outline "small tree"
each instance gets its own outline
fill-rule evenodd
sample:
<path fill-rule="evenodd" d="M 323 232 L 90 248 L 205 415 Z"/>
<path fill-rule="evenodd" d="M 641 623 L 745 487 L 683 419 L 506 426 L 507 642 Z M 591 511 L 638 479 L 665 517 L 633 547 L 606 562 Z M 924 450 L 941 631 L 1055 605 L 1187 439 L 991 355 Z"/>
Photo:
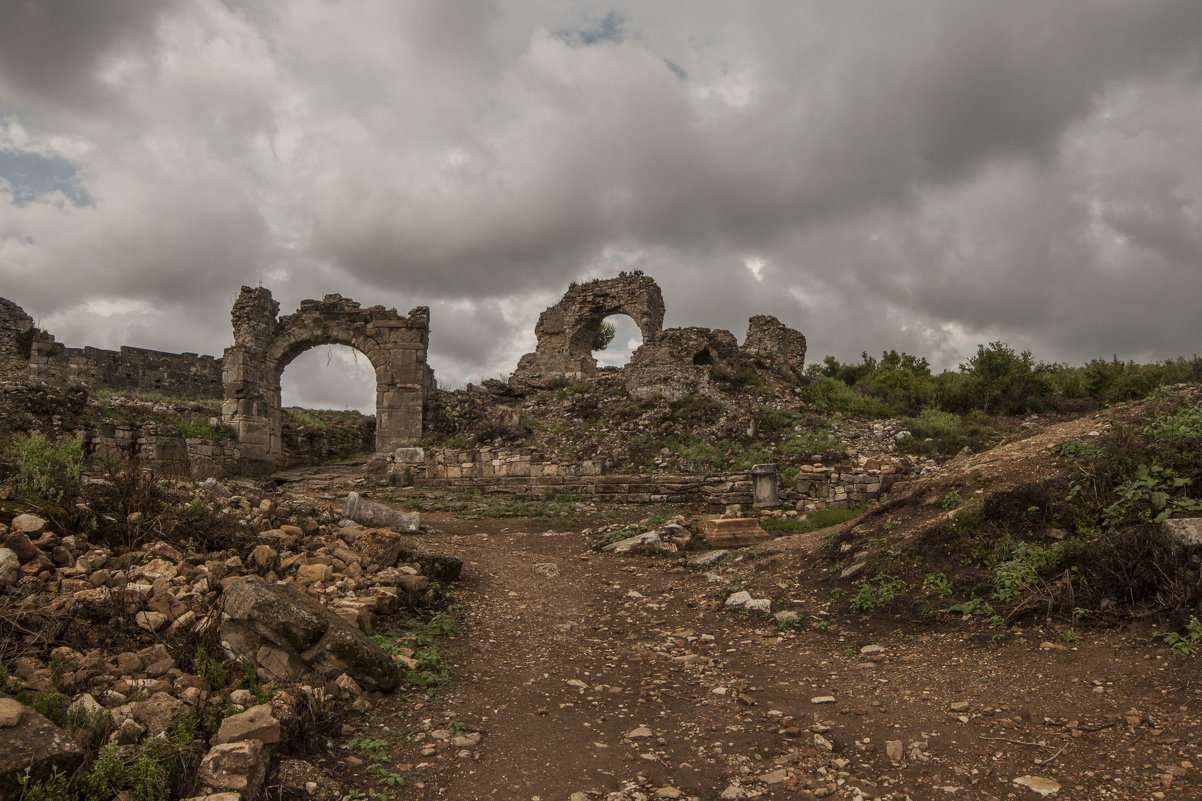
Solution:
<path fill-rule="evenodd" d="M 596 351 L 605 350 L 615 337 L 616 330 L 613 325 L 603 321 L 594 335 L 591 350 Z"/>

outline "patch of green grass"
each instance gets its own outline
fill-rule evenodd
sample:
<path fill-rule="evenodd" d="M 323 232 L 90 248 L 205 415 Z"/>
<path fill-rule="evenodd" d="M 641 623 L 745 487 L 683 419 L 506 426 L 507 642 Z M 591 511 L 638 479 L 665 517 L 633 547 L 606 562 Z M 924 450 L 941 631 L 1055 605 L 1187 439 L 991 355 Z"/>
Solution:
<path fill-rule="evenodd" d="M 852 509 L 829 508 L 813 512 L 804 518 L 769 517 L 761 518 L 760 523 L 763 528 L 778 535 L 806 533 L 847 522 L 860 516 L 863 512 L 863 507 Z"/>
<path fill-rule="evenodd" d="M 665 514 L 653 514 L 637 522 L 631 523 L 604 536 L 602 542 L 608 544 L 619 541 L 645 533 L 661 526 L 670 518 Z"/>
<path fill-rule="evenodd" d="M 953 593 L 951 585 L 945 573 L 939 572 L 935 573 L 928 573 L 925 577 L 923 583 L 923 589 L 945 597 L 950 597 Z"/>
<path fill-rule="evenodd" d="M 879 574 L 861 584 L 857 595 L 849 602 L 849 606 L 853 611 L 866 612 L 875 611 L 887 605 L 898 595 L 908 589 L 908 584 L 899 577 L 885 574 Z"/>
<path fill-rule="evenodd" d="M 201 439 L 213 441 L 223 441 L 232 439 L 233 433 L 228 427 L 219 424 L 215 426 L 207 418 L 182 420 L 176 423 L 175 427 L 180 434 L 187 439 Z"/>

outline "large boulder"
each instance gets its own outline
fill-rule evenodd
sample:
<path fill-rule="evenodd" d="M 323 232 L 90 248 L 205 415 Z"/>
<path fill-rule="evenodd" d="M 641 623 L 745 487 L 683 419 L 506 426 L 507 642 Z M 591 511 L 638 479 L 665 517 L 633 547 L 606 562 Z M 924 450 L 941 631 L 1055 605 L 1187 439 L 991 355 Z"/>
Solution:
<path fill-rule="evenodd" d="M 304 670 L 315 673 L 325 680 L 331 680 L 346 672 L 365 688 L 387 690 L 396 687 L 400 680 L 399 672 L 391 657 L 362 632 L 303 592 L 291 586 L 270 583 L 257 576 L 249 575 L 230 580 L 223 591 L 224 613 L 220 631 L 223 647 L 235 657 L 247 656 L 273 678 L 299 680 Z"/>
<path fill-rule="evenodd" d="M 6 696 L 0 695 L 0 799 L 19 799 L 23 793 L 19 780 L 28 767 L 30 780 L 37 781 L 48 779 L 55 768 L 67 774 L 73 773 L 83 762 L 84 754 L 80 748 L 65 731 L 57 727 L 36 711 Z"/>
<path fill-rule="evenodd" d="M 342 516 L 363 525 L 390 529 L 400 531 L 416 531 L 420 524 L 420 515 L 415 512 L 406 512 L 369 501 L 354 492 L 350 492 L 346 500 Z"/>

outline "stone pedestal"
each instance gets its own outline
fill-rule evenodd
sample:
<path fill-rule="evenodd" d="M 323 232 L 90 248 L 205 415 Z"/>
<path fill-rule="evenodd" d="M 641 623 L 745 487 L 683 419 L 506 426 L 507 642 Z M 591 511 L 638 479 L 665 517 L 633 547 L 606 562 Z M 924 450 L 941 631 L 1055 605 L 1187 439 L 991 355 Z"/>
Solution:
<path fill-rule="evenodd" d="M 760 464 L 752 467 L 751 472 L 754 497 L 753 508 L 774 508 L 780 506 L 777 469 L 776 464 Z"/>
<path fill-rule="evenodd" d="M 767 541 L 772 536 L 761 527 L 757 518 L 714 518 L 701 520 L 698 527 L 699 536 L 712 548 L 732 548 L 745 547 Z"/>

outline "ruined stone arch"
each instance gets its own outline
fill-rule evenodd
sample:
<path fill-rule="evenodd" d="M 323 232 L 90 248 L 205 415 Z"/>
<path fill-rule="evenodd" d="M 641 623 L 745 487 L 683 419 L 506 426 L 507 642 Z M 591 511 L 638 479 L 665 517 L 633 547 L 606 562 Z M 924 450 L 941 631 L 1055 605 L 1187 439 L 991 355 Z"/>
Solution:
<path fill-rule="evenodd" d="M 619 313 L 631 318 L 640 330 L 644 344 L 650 342 L 662 329 L 665 308 L 661 290 L 652 278 L 638 273 L 624 273 L 615 278 L 591 281 L 571 286 L 560 302 L 544 311 L 540 316 L 535 330 L 537 341 L 535 352 L 523 356 L 511 380 L 537 387 L 555 379 L 576 379 L 596 371 L 597 365 L 592 353 L 593 336 L 605 318 Z"/>
<path fill-rule="evenodd" d="M 223 357 L 224 420 L 238 432 L 242 459 L 249 463 L 279 464 L 283 459 L 282 440 L 281 379 L 285 367 L 304 351 L 326 344 L 346 345 L 364 354 L 376 372 L 376 451 L 385 452 L 420 442 L 425 400 L 434 389 L 433 373 L 426 362 L 429 316 L 427 307 L 415 307 L 406 318 L 378 305 L 363 310 L 358 303 L 337 295 L 327 295 L 321 300 L 304 300 L 296 313 L 277 319 L 279 306 L 267 289 L 243 287 L 233 309 L 234 344 Z"/>

